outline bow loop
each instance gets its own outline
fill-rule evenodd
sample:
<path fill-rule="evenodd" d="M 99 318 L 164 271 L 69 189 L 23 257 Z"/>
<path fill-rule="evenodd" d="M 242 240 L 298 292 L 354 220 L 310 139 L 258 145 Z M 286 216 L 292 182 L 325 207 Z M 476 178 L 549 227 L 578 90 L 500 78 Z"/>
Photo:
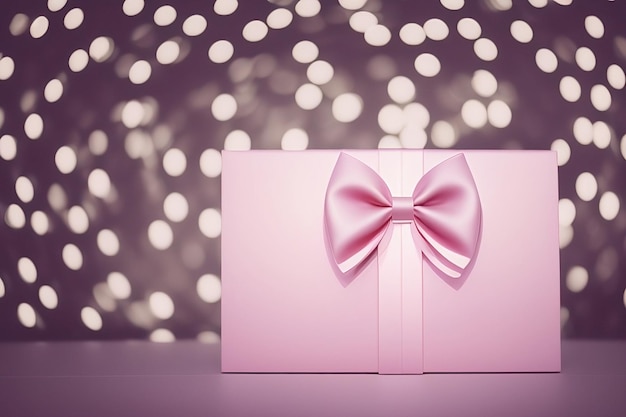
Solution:
<path fill-rule="evenodd" d="M 382 178 L 364 163 L 342 152 L 332 173 L 326 193 L 324 219 L 333 257 L 340 270 L 345 273 L 362 263 L 377 247 L 392 222 L 411 222 L 414 226 L 416 244 L 433 265 L 449 277 L 459 277 L 475 254 L 477 248 L 481 217 L 479 196 L 471 172 L 463 154 L 458 154 L 444 161 L 427 172 L 416 185 L 412 197 L 393 196 Z"/>

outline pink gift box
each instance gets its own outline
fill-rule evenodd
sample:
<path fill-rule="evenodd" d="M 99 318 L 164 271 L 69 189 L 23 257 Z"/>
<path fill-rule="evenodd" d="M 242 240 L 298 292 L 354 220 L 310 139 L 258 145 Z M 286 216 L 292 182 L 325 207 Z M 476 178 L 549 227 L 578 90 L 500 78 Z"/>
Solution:
<path fill-rule="evenodd" d="M 560 303 L 558 226 L 558 193 L 556 153 L 547 151 L 412 150 L 315 150 L 299 152 L 271 151 L 223 152 L 222 199 L 222 372 L 358 372 L 400 374 L 418 374 L 426 372 L 560 372 Z"/>

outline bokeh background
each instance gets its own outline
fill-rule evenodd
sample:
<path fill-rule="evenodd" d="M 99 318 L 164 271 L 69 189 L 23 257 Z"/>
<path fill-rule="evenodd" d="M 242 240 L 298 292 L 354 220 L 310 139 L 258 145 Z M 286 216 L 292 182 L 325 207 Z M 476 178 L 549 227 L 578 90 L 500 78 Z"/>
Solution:
<path fill-rule="evenodd" d="M 626 56 L 626 2 L 567 0 L 443 0 L 413 1 L 351 0 L 195 1 L 129 0 L 121 1 L 31 0 L 2 2 L 0 6 L 0 340 L 147 338 L 158 342 L 190 337 L 216 343 L 220 333 L 220 150 L 346 148 L 555 149 L 558 153 L 560 183 L 561 317 L 563 337 L 626 338 L 626 138 L 625 76 Z"/>

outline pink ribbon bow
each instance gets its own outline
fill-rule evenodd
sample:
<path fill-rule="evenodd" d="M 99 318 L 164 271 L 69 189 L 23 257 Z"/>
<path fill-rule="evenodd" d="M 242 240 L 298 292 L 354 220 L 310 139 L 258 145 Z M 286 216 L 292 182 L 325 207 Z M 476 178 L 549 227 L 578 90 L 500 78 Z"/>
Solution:
<path fill-rule="evenodd" d="M 412 236 L 416 246 L 435 267 L 449 277 L 458 278 L 473 258 L 477 249 L 481 220 L 481 208 L 477 189 L 464 155 L 458 154 L 440 163 L 425 174 L 418 182 L 411 197 L 393 197 L 384 180 L 372 169 L 354 157 L 341 153 L 332 173 L 326 193 L 324 219 L 333 257 L 339 269 L 344 273 L 352 270 L 366 260 L 378 246 L 391 223 L 411 223 Z"/>

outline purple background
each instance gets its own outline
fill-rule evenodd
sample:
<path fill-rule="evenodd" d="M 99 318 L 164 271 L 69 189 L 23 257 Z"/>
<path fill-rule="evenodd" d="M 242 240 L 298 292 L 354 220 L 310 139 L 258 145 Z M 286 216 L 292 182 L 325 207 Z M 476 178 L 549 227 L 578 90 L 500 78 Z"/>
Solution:
<path fill-rule="evenodd" d="M 371 11 L 392 35 L 385 46 L 371 46 L 347 21 L 356 10 L 347 10 L 335 1 L 322 1 L 320 14 L 306 18 L 295 13 L 296 1 L 241 2 L 235 12 L 225 16 L 215 13 L 212 1 L 176 1 L 176 18 L 169 26 L 157 26 L 152 17 L 163 1 L 148 1 L 136 16 L 125 15 L 122 2 L 69 2 L 58 11 L 51 11 L 45 1 L 5 2 L 0 6 L 0 60 L 0 118 L 0 137 L 12 136 L 16 150 L 12 157 L 8 139 L 0 144 L 0 339 L 1 340 L 144 338 L 162 340 L 195 337 L 208 341 L 219 339 L 219 287 L 198 288 L 198 280 L 208 273 L 220 278 L 219 218 L 209 221 L 209 232 L 198 225 L 206 209 L 220 209 L 220 175 L 206 175 L 201 156 L 206 149 L 222 150 L 230 131 L 246 131 L 253 149 L 281 149 L 281 137 L 291 128 L 300 128 L 308 135 L 308 148 L 376 148 L 386 133 L 378 119 L 384 105 L 397 105 L 387 91 L 389 80 L 398 75 L 409 78 L 417 90 L 414 99 L 428 111 L 425 148 L 442 146 L 431 132 L 436 121 L 443 121 L 456 130 L 455 149 L 550 149 L 557 138 L 567 142 L 571 155 L 559 169 L 561 198 L 570 200 L 576 210 L 572 222 L 562 226 L 561 275 L 563 336 L 613 338 L 626 337 L 626 213 L 622 209 L 626 192 L 626 127 L 624 89 L 606 79 L 609 65 L 626 66 L 626 3 L 618 1 L 575 1 L 569 6 L 550 1 L 542 8 L 529 3 L 486 0 L 466 3 L 460 10 L 450 10 L 438 1 L 368 1 L 358 10 Z M 333 79 L 320 87 L 325 96 L 315 109 L 306 110 L 296 105 L 295 90 L 308 82 L 306 63 L 297 62 L 292 55 L 293 46 L 303 39 L 317 44 L 320 58 L 334 67 Z M 479 128 L 469 127 L 462 114 L 463 103 L 475 99 L 486 107 L 494 100 L 505 102 L 513 115 L 509 124 L 498 129 L 488 122 Z M 285 28 L 272 30 L 259 42 L 250 42 L 241 35 L 245 25 L 253 20 L 265 21 L 270 12 L 282 6 L 293 13 L 293 21 Z M 481 60 L 474 51 L 474 41 L 463 38 L 456 29 L 460 18 L 474 18 L 499 51 L 494 61 Z M 423 24 L 434 17 L 446 23 L 450 33 L 442 40 L 426 39 L 418 45 L 407 45 L 398 34 L 405 23 Z M 77 49 L 89 50 L 93 40 L 103 35 L 113 40 L 110 56 L 99 63 L 91 57 L 85 69 L 75 72 L 68 67 L 68 58 Z M 348 92 L 360 95 L 363 112 L 352 122 L 337 122 L 331 106 L 335 95 Z M 188 215 L 181 221 L 173 221 L 163 210 L 164 199 L 173 192 L 181 194 L 188 203 Z M 499 85 L 493 96 L 480 96 L 470 82 L 476 70 L 489 70 Z M 156 249 L 147 232 L 153 221 L 167 222 L 174 240 L 165 250 Z M 219 94 L 230 94 L 237 101 L 237 112 L 227 120 L 217 120 L 211 106 Z M 94 195 L 87 180 L 95 168 L 107 172 L 113 190 L 105 199 Z M 150 113 L 138 127 L 130 127 L 121 120 L 125 105 L 135 99 Z M 424 52 L 437 56 L 442 68 L 434 77 L 424 77 L 415 69 L 415 58 Z M 235 51 L 226 63 L 211 62 L 206 51 L 219 39 L 230 40 Z M 172 177 L 164 168 L 164 156 L 174 147 L 187 157 L 183 174 Z M 158 46 L 171 39 L 179 44 L 181 53 L 173 64 L 160 64 L 155 56 Z M 578 177 L 588 171 L 597 182 L 597 193 L 586 202 L 575 189 Z M 59 148 L 69 146 L 77 156 L 76 168 L 62 174 L 54 160 Z M 88 217 L 88 230 L 78 233 L 68 226 L 68 208 L 82 206 Z M 105 255 L 98 245 L 98 233 L 105 228 L 117 236 L 120 250 L 113 256 Z M 128 80 L 128 67 L 140 59 L 150 63 L 151 76 L 139 85 Z M 605 192 L 614 192 L 620 201 L 620 211 L 609 221 L 601 215 L 600 202 Z M 541 47 L 554 51 L 559 63 L 551 74 L 539 69 L 534 56 Z M 578 80 L 582 94 L 573 102 L 566 101 L 558 86 L 566 75 Z M 205 17 L 208 27 L 197 36 L 185 35 L 182 22 L 194 13 Z M 575 132 L 576 120 L 609 128 L 610 143 L 603 143 L 600 129 L 590 137 Z M 123 298 L 106 280 L 111 272 L 122 272 L 130 285 L 130 294 Z M 518 19 L 532 27 L 533 39 L 526 43 L 514 39 L 509 28 Z M 590 93 L 594 85 L 604 85 L 612 98 L 607 110 L 591 102 Z M 30 139 L 24 128 L 31 113 L 40 115 L 45 126 L 39 139 Z M 73 271 L 63 259 L 63 249 L 71 243 L 83 254 L 81 267 Z M 587 72 L 575 60 L 576 49 L 587 46 L 595 56 L 595 66 Z M 41 211 L 48 217 L 49 229 L 41 236 L 33 230 L 30 220 L 33 213 Z M 75 30 L 64 27 L 64 17 L 74 7 L 84 11 L 84 20 Z M 30 24 L 38 16 L 46 16 L 50 25 L 41 39 L 30 35 Z M 44 94 L 47 83 L 57 78 L 64 87 L 60 99 L 50 103 Z M 585 29 L 585 17 L 595 15 L 603 23 L 603 35 L 596 39 Z M 19 258 L 29 258 L 38 271 L 32 283 L 18 271 Z M 26 176 L 34 191 L 32 199 L 20 197 L 15 181 Z M 140 158 L 132 158 L 127 147 L 138 137 L 149 145 Z M 93 148 L 95 130 L 105 133 L 107 146 L 102 154 Z M 58 304 L 49 309 L 50 295 L 39 295 L 44 284 L 55 292 Z M 50 194 L 64 194 L 65 204 L 52 204 Z M 14 217 L 16 210 L 25 214 L 23 225 Z M 26 26 L 20 27 L 18 13 L 25 14 Z M 8 70 L 6 57 L 11 57 L 15 70 Z M 571 217 L 564 202 L 562 218 Z M 29 311 L 34 311 L 34 323 L 28 321 Z"/>

